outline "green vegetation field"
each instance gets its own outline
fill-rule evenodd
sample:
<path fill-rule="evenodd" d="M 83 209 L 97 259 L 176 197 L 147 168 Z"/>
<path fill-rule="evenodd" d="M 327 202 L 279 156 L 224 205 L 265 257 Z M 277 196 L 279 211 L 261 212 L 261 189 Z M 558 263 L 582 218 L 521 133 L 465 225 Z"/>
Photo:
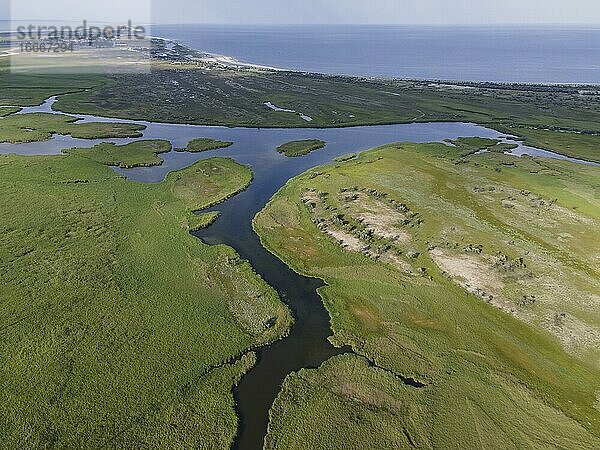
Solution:
<path fill-rule="evenodd" d="M 494 139 L 474 137 L 462 137 L 455 140 L 449 140 L 448 143 L 455 146 L 461 150 L 460 156 L 464 157 L 481 152 L 493 152 L 504 153 L 509 151 L 518 147 L 518 145 L 513 143 L 502 143 L 499 139 Z"/>
<path fill-rule="evenodd" d="M 332 359 L 318 369 L 303 370 L 288 377 L 272 409 L 266 448 L 510 448 L 597 448 L 600 444 L 600 370 L 599 361 L 600 317 L 596 308 L 600 283 L 596 261 L 598 250 L 600 169 L 551 160 L 510 157 L 497 152 L 465 156 L 463 148 L 434 144 L 398 144 L 366 152 L 353 159 L 312 170 L 289 182 L 256 217 L 254 225 L 265 245 L 298 272 L 324 279 L 327 285 L 319 291 L 331 316 L 335 345 L 350 345 L 356 353 Z M 406 378 L 417 380 L 421 388 L 405 383 Z"/>
<path fill-rule="evenodd" d="M 306 155 L 314 151 L 326 147 L 326 142 L 316 139 L 310 139 L 308 140 L 292 141 L 281 145 L 277 147 L 276 151 L 283 154 L 288 157 L 298 157 Z"/>
<path fill-rule="evenodd" d="M 56 106 L 63 111 L 152 120 L 213 125 L 266 127 L 330 127 L 413 122 L 444 121 L 460 121 L 509 126 L 529 125 L 533 127 L 600 131 L 600 95 L 579 95 L 580 87 L 558 86 L 527 86 L 482 84 L 458 85 L 411 81 L 384 81 L 278 72 L 265 72 L 229 70 L 205 70 L 181 65 L 159 67 L 150 75 L 119 75 L 103 79 L 96 88 L 61 96 Z M 275 111 L 263 105 L 269 100 L 281 108 L 300 111 L 314 119 L 309 124 L 298 115 Z M 174 85 L 172 89 L 163 89 L 164 84 Z"/>
<path fill-rule="evenodd" d="M 501 130 L 526 135 L 528 130 L 550 130 L 544 140 L 544 148 L 596 161 L 598 152 L 594 145 L 585 145 L 587 138 L 581 138 L 586 149 L 582 154 L 564 140 L 563 132 L 584 133 L 589 137 L 600 133 L 600 93 L 595 87 L 519 85 L 484 83 L 432 83 L 427 81 L 375 80 L 284 72 L 241 70 L 181 61 L 156 63 L 151 74 L 79 75 L 35 75 L 11 74 L 8 70 L 6 58 L 0 58 L 0 105 L 21 106 L 37 104 L 52 95 L 60 95 L 56 108 L 62 111 L 133 119 L 209 125 L 264 127 L 332 127 L 417 122 L 446 121 L 474 122 Z M 284 109 L 300 111 L 314 119 L 308 124 L 300 115 L 271 110 L 264 103 L 271 102 Z"/>
<path fill-rule="evenodd" d="M 14 74 L 10 72 L 10 59 L 5 57 L 0 57 L 0 104 L 14 106 L 30 106 L 40 104 L 50 96 L 78 92 L 82 92 L 88 89 L 98 88 L 104 82 L 102 78 L 97 75 L 69 74 L 56 75 L 40 74 L 36 75 Z"/>
<path fill-rule="evenodd" d="M 15 113 L 20 111 L 22 109 L 19 107 L 0 107 L 0 117 L 4 117 Z"/>
<path fill-rule="evenodd" d="M 140 137 L 145 126 L 133 124 L 98 122 L 78 123 L 76 117 L 60 114 L 36 113 L 31 114 L 9 115 L 0 119 L 0 142 L 11 143 L 20 143 L 44 141 L 51 139 L 54 134 L 70 135 L 74 138 L 89 139 L 132 138 Z"/>
<path fill-rule="evenodd" d="M 63 151 L 64 153 L 88 158 L 102 164 L 124 168 L 145 167 L 161 165 L 164 162 L 157 155 L 171 151 L 172 147 L 170 141 L 160 140 L 142 140 L 123 145 L 116 145 L 112 143 L 101 143 L 91 148 L 74 148 Z"/>
<path fill-rule="evenodd" d="M 549 150 L 572 157 L 600 163 L 600 135 L 595 135 L 583 134 L 575 132 L 559 132 L 546 130 L 523 128 L 510 128 L 506 130 L 514 134 L 523 138 L 526 145 Z"/>
<path fill-rule="evenodd" d="M 289 328 L 291 316 L 272 289 L 230 248 L 206 246 L 189 234 L 190 224 L 199 220 L 191 210 L 219 201 L 246 187 L 253 177 L 250 169 L 229 159 L 210 159 L 169 175 L 160 185 L 145 185 L 125 180 L 103 165 L 74 151 L 71 155 L 26 157 L 0 156 L 0 373 L 0 441 L 3 448 L 228 448 L 235 437 L 237 422 L 231 388 L 255 362 L 249 348 L 280 338 Z"/>
<path fill-rule="evenodd" d="M 199 152 L 214 150 L 231 146 L 233 142 L 220 141 L 218 140 L 207 138 L 197 138 L 189 142 L 186 148 L 176 149 L 176 151 Z"/>

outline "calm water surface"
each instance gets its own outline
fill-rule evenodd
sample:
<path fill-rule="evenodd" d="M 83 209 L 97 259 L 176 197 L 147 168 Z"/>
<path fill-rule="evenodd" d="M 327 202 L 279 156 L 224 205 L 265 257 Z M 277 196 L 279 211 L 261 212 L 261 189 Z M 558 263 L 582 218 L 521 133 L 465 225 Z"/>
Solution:
<path fill-rule="evenodd" d="M 484 27 L 434 26 L 365 26 L 350 25 L 324 26 L 319 25 L 289 26 L 174 25 L 154 25 L 152 34 L 177 40 L 195 49 L 234 57 L 240 61 L 293 70 L 372 77 L 394 77 L 424 79 L 542 83 L 600 83 L 600 26 L 488 26 Z"/>

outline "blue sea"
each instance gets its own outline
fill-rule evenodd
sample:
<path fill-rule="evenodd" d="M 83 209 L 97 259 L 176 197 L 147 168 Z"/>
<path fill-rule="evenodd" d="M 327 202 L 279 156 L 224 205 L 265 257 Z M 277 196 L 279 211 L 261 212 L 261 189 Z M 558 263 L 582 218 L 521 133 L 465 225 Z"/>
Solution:
<path fill-rule="evenodd" d="M 275 26 L 190 25 L 153 25 L 152 34 L 180 41 L 198 50 L 233 57 L 243 62 L 303 71 L 372 77 L 396 77 L 418 79 L 543 83 L 600 83 L 600 26 L 489 26 L 483 27 L 427 26 Z"/>
<path fill-rule="evenodd" d="M 286 69 L 329 74 L 395 78 L 538 83 L 581 83 L 600 84 L 600 25 L 580 26 L 517 26 L 456 26 L 330 25 L 153 25 L 149 30 L 150 34 L 175 40 L 201 51 L 232 57 L 242 62 Z M 8 30 L 12 23 L 0 20 L 0 32 Z"/>

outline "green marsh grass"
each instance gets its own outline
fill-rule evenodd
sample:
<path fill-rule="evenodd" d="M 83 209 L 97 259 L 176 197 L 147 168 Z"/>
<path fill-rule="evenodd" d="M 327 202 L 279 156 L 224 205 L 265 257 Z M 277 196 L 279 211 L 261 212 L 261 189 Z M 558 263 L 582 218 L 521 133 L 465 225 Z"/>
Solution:
<path fill-rule="evenodd" d="M 344 356 L 327 362 L 321 367 L 289 375 L 272 410 L 267 448 L 299 448 L 306 443 L 313 448 L 347 448 L 352 446 L 390 448 L 417 446 L 425 448 L 538 447 L 590 448 L 600 445 L 600 413 L 597 408 L 600 377 L 597 346 L 600 317 L 591 306 L 600 279 L 592 261 L 598 250 L 597 227 L 600 217 L 596 195 L 600 180 L 599 169 L 555 160 L 513 157 L 494 152 L 463 157 L 462 149 L 436 144 L 397 144 L 366 152 L 355 159 L 314 169 L 290 181 L 255 218 L 254 226 L 265 246 L 300 273 L 324 279 L 326 286 L 318 290 L 331 317 L 334 344 L 351 346 L 357 356 Z M 350 216 L 356 207 L 347 193 L 355 188 L 366 189 L 388 202 L 393 200 L 417 215 L 408 225 L 398 225 L 411 239 L 394 243 L 413 272 L 341 246 L 315 224 L 315 210 Z M 433 248 L 480 263 L 501 282 L 502 288 L 493 302 L 470 293 L 430 258 Z M 318 192 L 322 206 L 306 205 L 301 199 Z M 400 377 L 412 377 L 427 386 L 420 389 L 405 385 Z M 535 296 L 536 302 L 522 302 Z"/>
<path fill-rule="evenodd" d="M 3 154 L 0 159 L 0 353 L 3 359 L 0 368 L 0 439 L 6 448 L 193 447 L 222 449 L 230 446 L 238 429 L 231 388 L 254 363 L 250 349 L 285 335 L 292 317 L 275 292 L 226 246 L 208 247 L 188 233 L 193 210 L 217 202 L 244 188 L 252 177 L 250 169 L 227 159 L 210 159 L 169 175 L 163 183 L 148 185 L 127 181 L 107 167 L 87 157 L 76 155 L 23 157 Z"/>

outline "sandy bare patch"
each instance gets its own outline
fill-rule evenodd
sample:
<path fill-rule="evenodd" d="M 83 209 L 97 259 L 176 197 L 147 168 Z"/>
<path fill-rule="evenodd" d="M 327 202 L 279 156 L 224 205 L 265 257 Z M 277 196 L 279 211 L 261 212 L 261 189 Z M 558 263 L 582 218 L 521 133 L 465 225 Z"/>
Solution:
<path fill-rule="evenodd" d="M 411 237 L 409 233 L 398 228 L 406 219 L 406 215 L 383 202 L 374 199 L 364 194 L 357 194 L 357 205 L 365 211 L 358 213 L 356 219 L 378 236 L 389 240 L 406 242 L 410 241 Z"/>
<path fill-rule="evenodd" d="M 572 234 L 564 232 L 558 234 L 558 239 L 563 240 L 571 240 L 575 237 Z"/>
<path fill-rule="evenodd" d="M 393 241 L 397 241 L 406 242 L 411 240 L 410 234 L 405 231 L 397 229 L 396 227 L 404 217 L 402 214 L 395 212 L 390 213 L 382 211 L 380 214 L 370 213 L 364 213 L 358 216 L 358 220 L 362 223 L 376 235 Z"/>
<path fill-rule="evenodd" d="M 544 325 L 551 332 L 556 336 L 567 351 L 574 354 L 578 354 L 592 348 L 598 348 L 600 341 L 600 331 L 570 314 L 564 313 L 555 313 L 546 317 Z"/>
<path fill-rule="evenodd" d="M 404 260 L 400 257 L 390 252 L 386 252 L 378 255 L 373 254 L 372 252 L 368 251 L 368 245 L 352 234 L 338 229 L 327 228 L 323 231 L 333 238 L 343 248 L 352 251 L 364 254 L 372 259 L 376 259 L 382 262 L 390 264 L 398 268 L 407 273 L 415 273 L 409 263 Z"/>
<path fill-rule="evenodd" d="M 500 276 L 483 259 L 472 254 L 454 254 L 437 248 L 430 251 L 430 256 L 440 269 L 450 276 L 453 280 L 468 291 L 510 314 L 517 315 L 516 307 L 509 301 L 503 298 L 501 294 L 503 287 L 503 282 Z"/>
<path fill-rule="evenodd" d="M 314 203 L 316 206 L 320 200 L 318 195 L 316 191 L 309 190 L 305 192 L 304 193 L 302 197 L 302 202 L 306 204 Z"/>
<path fill-rule="evenodd" d="M 350 233 L 337 229 L 328 228 L 324 230 L 324 231 L 335 240 L 339 243 L 341 247 L 354 251 L 359 252 L 365 248 L 365 244 L 359 239 Z"/>
<path fill-rule="evenodd" d="M 393 265 L 407 273 L 414 273 L 410 264 L 400 256 L 391 246 L 387 250 L 377 249 L 372 249 L 373 243 L 364 237 L 365 232 L 354 229 L 346 229 L 335 222 L 335 219 L 320 217 L 325 210 L 323 198 L 330 194 L 316 192 L 315 190 L 308 190 L 303 193 L 302 201 L 311 211 L 314 222 L 322 232 L 331 237 L 344 249 L 362 254 L 372 259 Z M 373 237 L 391 242 L 403 242 L 410 241 L 411 237 L 409 233 L 398 228 L 406 220 L 406 216 L 401 212 L 386 204 L 356 191 L 343 191 L 340 196 L 346 207 L 345 217 L 359 222 Z M 344 216 L 339 214 L 340 219 Z"/>

